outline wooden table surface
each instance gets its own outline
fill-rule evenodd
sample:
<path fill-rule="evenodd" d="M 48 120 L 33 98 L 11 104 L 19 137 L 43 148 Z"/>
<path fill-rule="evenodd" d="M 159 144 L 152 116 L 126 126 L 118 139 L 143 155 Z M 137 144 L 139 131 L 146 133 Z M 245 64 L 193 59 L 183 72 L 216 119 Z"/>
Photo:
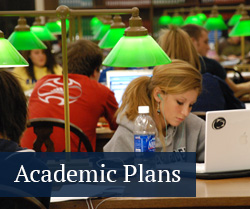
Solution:
<path fill-rule="evenodd" d="M 100 127 L 96 128 L 96 152 L 102 152 L 103 150 L 103 148 L 107 142 L 111 139 L 114 133 L 114 131 L 113 131 L 108 127 Z"/>
<path fill-rule="evenodd" d="M 196 179 L 196 197 L 154 197 L 150 198 L 128 197 L 118 197 L 104 198 L 92 199 L 91 202 L 95 208 L 102 209 L 115 209 L 148 208 L 191 208 L 226 208 L 250 208 L 250 177 L 245 177 L 241 178 L 235 178 L 212 180 L 206 180 Z M 51 209 L 62 208 L 77 208 L 81 209 L 88 208 L 86 200 L 74 200 L 63 202 L 51 203 Z"/>

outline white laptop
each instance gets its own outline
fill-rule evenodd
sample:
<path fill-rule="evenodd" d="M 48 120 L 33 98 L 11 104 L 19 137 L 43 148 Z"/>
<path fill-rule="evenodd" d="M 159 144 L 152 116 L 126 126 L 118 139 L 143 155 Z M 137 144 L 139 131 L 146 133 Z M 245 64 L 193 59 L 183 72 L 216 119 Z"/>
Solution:
<path fill-rule="evenodd" d="M 239 109 L 237 110 L 213 111 L 206 113 L 206 127 L 205 150 L 205 163 L 200 164 L 196 164 L 196 173 L 213 173 L 235 171 L 250 170 L 250 109 Z"/>
<path fill-rule="evenodd" d="M 120 107 L 121 104 L 122 96 L 128 84 L 134 79 L 141 76 L 152 76 L 152 74 L 153 70 L 142 69 L 140 70 L 115 70 L 107 71 L 106 73 L 107 87 L 111 89 L 111 91 L 113 91 L 115 95 L 115 97 Z"/>

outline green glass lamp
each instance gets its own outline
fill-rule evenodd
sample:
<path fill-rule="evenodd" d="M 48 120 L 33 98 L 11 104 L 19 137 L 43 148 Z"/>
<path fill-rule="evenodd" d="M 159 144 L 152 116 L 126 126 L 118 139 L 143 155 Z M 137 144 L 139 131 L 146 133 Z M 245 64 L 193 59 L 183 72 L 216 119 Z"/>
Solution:
<path fill-rule="evenodd" d="M 212 11 L 209 17 L 205 23 L 204 26 L 207 30 L 226 30 L 227 28 L 227 26 L 224 21 L 222 16 L 218 13 L 217 7 L 213 7 Z"/>
<path fill-rule="evenodd" d="M 238 22 L 233 28 L 229 34 L 230 37 L 235 36 L 240 36 L 241 38 L 241 56 L 242 60 L 244 59 L 245 55 L 245 36 L 250 36 L 250 16 L 248 16 L 247 11 L 244 10 L 242 13 L 242 16 Z"/>
<path fill-rule="evenodd" d="M 55 36 L 51 33 L 47 27 L 41 23 L 41 19 L 40 17 L 36 17 L 34 22 L 30 29 L 40 40 L 45 41 L 52 41 L 57 40 Z"/>
<path fill-rule="evenodd" d="M 172 25 L 181 26 L 184 24 L 184 20 L 182 16 L 177 12 L 179 11 L 175 11 L 172 17 L 171 23 Z"/>
<path fill-rule="evenodd" d="M 28 66 L 29 64 L 8 40 L 4 38 L 4 35 L 2 31 L 0 31 L 0 55 L 1 53 L 0 62 L 0 68 L 4 68 L 15 67 L 20 66 L 18 67 Z"/>
<path fill-rule="evenodd" d="M 204 27 L 208 30 L 225 30 L 227 29 L 227 25 L 225 23 L 221 18 L 217 17 L 209 17 L 205 24 L 204 23 Z"/>
<path fill-rule="evenodd" d="M 250 36 L 250 18 L 247 14 L 247 12 L 245 11 L 240 20 L 233 28 L 229 34 L 230 38 L 232 36 Z"/>
<path fill-rule="evenodd" d="M 209 17 L 204 25 L 204 27 L 208 30 L 214 30 L 215 46 L 215 50 L 218 55 L 218 30 L 226 30 L 227 28 L 227 26 L 224 21 L 222 16 L 219 15 L 217 8 L 217 6 L 214 6 L 211 13 Z"/>
<path fill-rule="evenodd" d="M 228 26 L 233 26 L 239 21 L 242 16 L 241 14 L 234 14 L 230 19 L 228 23 Z"/>
<path fill-rule="evenodd" d="M 70 31 L 69 30 L 69 25 L 70 23 L 69 19 L 64 20 L 66 21 L 66 32 Z M 61 29 L 61 20 L 57 20 L 56 22 L 59 26 Z"/>
<path fill-rule="evenodd" d="M 203 23 L 205 23 L 207 19 L 207 16 L 203 13 L 202 12 L 200 8 L 199 7 L 195 7 L 196 15 Z"/>
<path fill-rule="evenodd" d="M 133 8 L 132 16 L 129 20 L 129 27 L 125 31 L 124 35 L 110 52 L 107 56 L 103 62 L 103 65 L 117 67 L 145 67 L 161 65 L 171 63 L 171 59 L 167 55 L 151 36 L 149 36 L 146 28 L 142 26 L 142 21 L 139 16 L 139 12 L 138 8 Z"/>
<path fill-rule="evenodd" d="M 236 24 L 240 19 L 242 17 L 242 13 L 244 9 L 244 5 L 242 4 L 240 4 L 235 13 L 230 19 L 228 22 L 228 26 L 232 26 L 236 25 Z"/>
<path fill-rule="evenodd" d="M 196 15 L 203 23 L 206 22 L 207 18 L 207 16 L 203 13 L 197 13 Z"/>
<path fill-rule="evenodd" d="M 100 21 L 101 17 L 99 17 L 101 16 L 97 17 L 96 16 L 92 18 L 90 22 L 90 27 L 93 34 L 96 34 L 97 32 L 103 24 L 101 20 Z"/>
<path fill-rule="evenodd" d="M 165 26 L 170 24 L 172 20 L 172 19 L 168 14 L 166 10 L 164 10 L 163 14 L 159 19 L 158 23 L 160 24 L 158 25 L 164 25 Z"/>
<path fill-rule="evenodd" d="M 102 23 L 99 19 L 99 18 L 95 16 L 95 17 L 92 18 L 90 22 L 90 26 L 93 27 Z"/>
<path fill-rule="evenodd" d="M 61 26 L 57 23 L 58 19 L 52 18 L 51 17 L 45 25 L 49 30 L 49 31 L 55 35 L 59 35 L 63 32 L 61 30 Z"/>
<path fill-rule="evenodd" d="M 93 40 L 98 41 L 100 41 L 109 30 L 110 29 L 110 25 L 113 23 L 112 16 L 110 15 L 106 15 L 105 17 L 104 15 L 103 24 L 96 33 L 97 34 L 94 34 Z"/>
<path fill-rule="evenodd" d="M 26 20 L 24 17 L 20 17 L 18 20 L 18 24 L 15 28 L 14 32 L 10 35 L 8 39 L 11 44 L 18 50 L 24 50 L 41 49 L 45 49 L 47 48 L 45 44 L 31 31 L 30 32 L 30 27 L 27 25 Z"/>
<path fill-rule="evenodd" d="M 203 23 L 195 14 L 193 10 L 191 10 L 187 18 L 185 19 L 184 24 L 185 25 L 189 24 L 193 24 L 201 26 L 203 25 Z"/>
<path fill-rule="evenodd" d="M 113 48 L 120 39 L 122 37 L 123 37 L 125 31 L 125 27 L 126 27 L 124 23 L 123 23 L 120 15 L 115 15 L 113 19 L 114 22 L 111 24 L 110 29 L 104 36 L 99 43 L 99 47 L 103 49 L 106 48 Z"/>

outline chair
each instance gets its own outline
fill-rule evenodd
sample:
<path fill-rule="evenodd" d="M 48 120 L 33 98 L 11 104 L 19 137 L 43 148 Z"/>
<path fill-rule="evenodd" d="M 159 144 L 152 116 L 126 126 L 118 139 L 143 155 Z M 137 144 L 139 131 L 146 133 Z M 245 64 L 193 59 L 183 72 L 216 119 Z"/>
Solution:
<path fill-rule="evenodd" d="M 1 196 L 0 198 L 0 202 L 1 208 L 6 209 L 30 209 L 46 209 L 46 208 L 36 197 L 32 197 L 32 195 L 24 191 L 17 188 L 11 187 L 12 186 L 1 185 L 0 192 L 0 194 L 4 194 L 5 197 Z"/>
<path fill-rule="evenodd" d="M 33 197 L 0 197 L 0 200 L 1 208 L 6 209 L 4 208 L 9 209 L 11 208 L 16 209 L 46 209 L 45 207 L 37 198 Z"/>
<path fill-rule="evenodd" d="M 232 72 L 233 74 L 234 75 L 230 78 L 235 82 L 233 83 L 240 83 L 245 82 L 245 79 L 242 74 L 240 70 L 239 71 L 237 67 L 233 68 L 224 68 L 228 74 L 229 73 Z"/>
<path fill-rule="evenodd" d="M 201 111 L 193 111 L 195 112 L 191 112 L 194 114 L 201 118 L 201 119 L 206 120 L 206 112 L 204 111 L 205 112 Z"/>
<path fill-rule="evenodd" d="M 34 118 L 36 119 L 32 119 L 28 120 L 27 126 L 28 128 L 33 127 L 34 129 L 34 133 L 35 133 L 37 137 L 33 145 L 33 149 L 38 152 L 41 152 L 41 148 L 43 144 L 47 147 L 47 152 L 53 152 L 55 151 L 53 142 L 50 138 L 50 134 L 51 135 L 53 131 L 53 127 L 57 127 L 64 128 L 65 124 L 64 120 L 52 118 Z M 77 135 L 79 138 L 78 150 L 80 153 L 81 144 L 83 143 L 88 153 L 89 152 L 93 152 L 93 149 L 90 142 L 88 138 L 82 130 L 74 124 L 70 123 L 70 131 Z"/>

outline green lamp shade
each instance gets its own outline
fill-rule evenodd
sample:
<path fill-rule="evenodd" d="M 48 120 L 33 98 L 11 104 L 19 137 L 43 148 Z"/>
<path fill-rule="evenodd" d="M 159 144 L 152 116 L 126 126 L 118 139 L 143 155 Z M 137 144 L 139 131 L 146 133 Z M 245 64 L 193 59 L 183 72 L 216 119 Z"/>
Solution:
<path fill-rule="evenodd" d="M 227 29 L 227 25 L 225 23 L 223 19 L 222 20 L 219 16 L 217 17 L 209 17 L 206 22 L 204 26 L 207 30 L 223 30 Z"/>
<path fill-rule="evenodd" d="M 165 16 L 161 16 L 159 19 L 159 25 L 169 25 L 171 22 L 171 17 L 168 15 L 163 15 Z"/>
<path fill-rule="evenodd" d="M 41 49 L 45 49 L 47 48 L 45 44 L 31 31 L 14 31 L 10 36 L 8 39 L 11 44 L 18 50 L 24 50 Z"/>
<path fill-rule="evenodd" d="M 90 27 L 93 34 L 96 34 L 99 29 L 100 29 L 103 24 L 97 17 L 93 17 L 90 22 Z"/>
<path fill-rule="evenodd" d="M 230 19 L 228 23 L 228 26 L 232 26 L 236 25 L 236 24 L 240 19 L 242 16 L 241 14 L 234 14 Z"/>
<path fill-rule="evenodd" d="M 204 23 L 207 19 L 207 16 L 203 13 L 199 13 L 195 15 Z"/>
<path fill-rule="evenodd" d="M 0 38 L 0 52 L 1 56 L 0 61 L 0 68 L 11 67 L 22 66 L 26 66 L 30 65 L 28 63 L 8 40 L 4 38 Z"/>
<path fill-rule="evenodd" d="M 55 36 L 49 31 L 47 27 L 43 26 L 33 26 L 30 28 L 31 30 L 40 40 L 45 41 L 50 41 L 57 40 Z"/>
<path fill-rule="evenodd" d="M 250 20 L 241 20 L 243 21 L 238 21 L 238 22 L 233 28 L 229 34 L 230 38 L 232 36 L 250 36 Z"/>
<path fill-rule="evenodd" d="M 49 30 L 51 33 L 56 34 L 61 34 L 61 27 L 55 22 L 47 22 L 45 25 Z"/>
<path fill-rule="evenodd" d="M 101 40 L 98 45 L 99 45 L 99 47 L 103 49 L 106 48 L 113 48 L 124 34 L 126 28 L 111 28 L 104 36 Z"/>
<path fill-rule="evenodd" d="M 223 16 L 220 14 L 218 14 L 218 17 L 222 19 L 224 22 Z"/>
<path fill-rule="evenodd" d="M 193 24 L 201 26 L 203 25 L 203 23 L 197 16 L 193 15 L 194 16 L 189 16 L 185 19 L 184 24 L 185 25 L 189 24 Z"/>
<path fill-rule="evenodd" d="M 90 26 L 93 27 L 100 24 L 101 22 L 97 17 L 93 17 L 90 22 Z"/>
<path fill-rule="evenodd" d="M 103 65 L 117 67 L 145 67 L 161 65 L 171 63 L 170 59 L 167 55 L 151 36 L 148 35 L 144 36 L 123 36 L 118 42 L 115 46 L 110 52 L 103 62 Z"/>
<path fill-rule="evenodd" d="M 66 32 L 70 31 L 69 30 L 69 24 L 70 24 L 68 19 L 65 20 L 66 24 Z M 59 26 L 61 29 L 61 20 L 57 20 L 56 22 Z"/>
<path fill-rule="evenodd" d="M 103 24 L 101 27 L 94 36 L 93 39 L 93 40 L 100 41 L 108 31 L 110 28 L 110 24 Z"/>
<path fill-rule="evenodd" d="M 173 25 L 182 26 L 184 24 L 184 20 L 182 16 L 173 16 L 172 19 L 171 24 Z"/>

